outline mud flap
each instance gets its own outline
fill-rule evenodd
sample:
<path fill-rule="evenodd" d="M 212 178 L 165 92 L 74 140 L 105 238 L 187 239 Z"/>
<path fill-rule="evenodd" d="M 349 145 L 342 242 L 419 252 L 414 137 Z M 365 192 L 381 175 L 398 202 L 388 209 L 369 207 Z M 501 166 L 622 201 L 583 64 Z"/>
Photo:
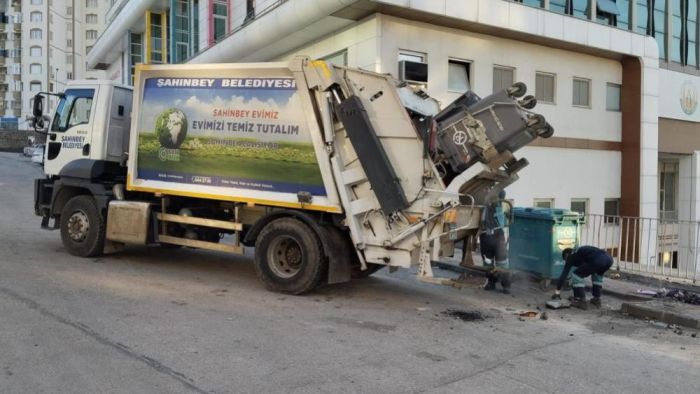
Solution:
<path fill-rule="evenodd" d="M 319 236 L 325 239 L 323 243 L 325 247 L 325 251 L 328 258 L 328 284 L 344 283 L 351 280 L 351 273 L 352 255 L 350 254 L 356 252 L 350 248 L 351 244 L 347 240 L 340 230 L 333 226 L 323 224 L 322 229 L 326 231 L 319 232 Z"/>

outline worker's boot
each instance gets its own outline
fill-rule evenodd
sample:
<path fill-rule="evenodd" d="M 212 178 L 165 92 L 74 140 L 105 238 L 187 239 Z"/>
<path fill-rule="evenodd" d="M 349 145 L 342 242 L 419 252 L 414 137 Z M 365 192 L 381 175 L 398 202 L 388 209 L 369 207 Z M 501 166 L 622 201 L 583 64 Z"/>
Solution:
<path fill-rule="evenodd" d="M 571 301 L 571 306 L 580 309 L 584 310 L 588 310 L 588 304 L 585 297 L 585 289 L 582 287 L 573 287 L 573 298 Z"/>
<path fill-rule="evenodd" d="M 507 272 L 505 273 L 501 273 L 499 276 L 502 288 L 503 293 L 506 294 L 510 294 L 510 289 L 512 280 L 511 275 L 511 273 Z"/>
<path fill-rule="evenodd" d="M 602 286 L 600 285 L 594 284 L 592 287 L 592 294 L 593 298 L 590 300 L 590 304 L 595 307 L 599 309 L 602 305 L 601 302 Z"/>
<path fill-rule="evenodd" d="M 496 288 L 497 277 L 493 274 L 489 273 L 491 274 L 487 274 L 487 281 L 484 287 L 484 290 L 491 291 L 495 290 Z"/>

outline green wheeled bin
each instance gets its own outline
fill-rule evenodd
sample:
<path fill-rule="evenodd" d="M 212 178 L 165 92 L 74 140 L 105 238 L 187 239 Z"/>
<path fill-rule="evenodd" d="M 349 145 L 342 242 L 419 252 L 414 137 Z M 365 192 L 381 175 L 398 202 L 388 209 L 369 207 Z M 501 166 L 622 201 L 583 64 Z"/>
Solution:
<path fill-rule="evenodd" d="M 559 278 L 564 266 L 562 251 L 567 248 L 574 248 L 579 246 L 580 236 L 581 217 L 579 213 L 562 209 L 536 208 L 527 208 L 515 207 L 513 211 L 513 221 L 509 228 L 509 259 L 511 268 L 531 273 L 540 278 L 544 287 L 548 286 L 551 280 Z"/>

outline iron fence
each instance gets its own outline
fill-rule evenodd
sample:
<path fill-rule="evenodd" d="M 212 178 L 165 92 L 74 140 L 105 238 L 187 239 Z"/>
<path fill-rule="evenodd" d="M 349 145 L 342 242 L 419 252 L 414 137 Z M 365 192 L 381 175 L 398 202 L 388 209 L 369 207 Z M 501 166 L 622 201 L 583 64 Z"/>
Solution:
<path fill-rule="evenodd" d="M 649 276 L 688 280 L 696 283 L 700 278 L 700 222 L 678 220 L 598 215 L 589 214 L 584 216 L 581 232 L 580 245 L 592 245 L 608 251 L 615 261 L 614 268 L 624 272 L 629 272 Z"/>

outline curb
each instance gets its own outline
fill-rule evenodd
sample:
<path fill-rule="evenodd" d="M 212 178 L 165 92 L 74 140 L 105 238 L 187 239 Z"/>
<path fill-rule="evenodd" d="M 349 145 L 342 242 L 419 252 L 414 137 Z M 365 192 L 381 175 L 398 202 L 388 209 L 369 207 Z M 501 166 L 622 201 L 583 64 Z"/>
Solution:
<path fill-rule="evenodd" d="M 634 317 L 659 321 L 669 324 L 673 324 L 695 329 L 700 329 L 700 318 L 688 315 L 681 312 L 673 311 L 673 304 L 665 304 L 659 305 L 654 303 L 647 302 L 638 303 L 623 303 L 621 307 L 621 312 Z"/>

